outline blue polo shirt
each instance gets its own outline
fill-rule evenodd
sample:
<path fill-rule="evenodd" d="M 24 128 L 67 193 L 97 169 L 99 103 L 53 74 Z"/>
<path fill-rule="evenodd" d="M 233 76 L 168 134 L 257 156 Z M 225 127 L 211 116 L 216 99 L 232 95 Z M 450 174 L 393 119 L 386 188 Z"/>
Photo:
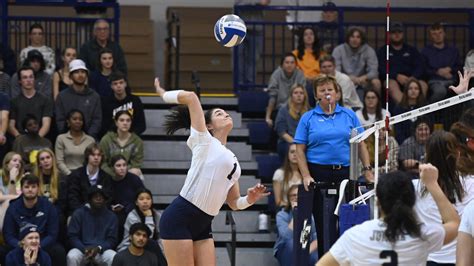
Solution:
<path fill-rule="evenodd" d="M 359 133 L 364 131 L 356 115 L 352 110 L 336 105 L 335 111 L 332 115 L 328 115 L 323 112 L 322 107 L 318 106 L 304 114 L 299 122 L 294 139 L 294 144 L 306 144 L 306 155 L 308 162 L 316 164 L 327 165 L 338 165 L 349 166 L 350 162 L 350 144 L 349 142 L 352 128 L 357 128 Z"/>

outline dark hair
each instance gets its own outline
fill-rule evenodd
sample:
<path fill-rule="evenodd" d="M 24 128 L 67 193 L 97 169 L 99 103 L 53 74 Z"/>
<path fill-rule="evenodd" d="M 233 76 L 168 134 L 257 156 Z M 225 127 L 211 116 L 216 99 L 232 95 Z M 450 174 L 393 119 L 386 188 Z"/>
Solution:
<path fill-rule="evenodd" d="M 110 167 L 112 167 L 113 168 L 116 162 L 120 160 L 124 160 L 127 164 L 128 163 L 127 159 L 121 154 L 117 154 L 113 156 L 112 156 L 109 161 L 110 163 L 109 162 Z"/>
<path fill-rule="evenodd" d="M 395 171 L 383 175 L 379 178 L 376 190 L 376 195 L 379 201 L 379 205 L 384 215 L 383 219 L 387 227 L 384 233 L 385 237 L 392 243 L 396 242 L 399 238 L 400 235 L 407 234 L 413 237 L 421 237 L 420 228 L 416 214 L 413 208 L 416 200 L 415 190 L 410 177 L 407 173 L 400 171 Z"/>
<path fill-rule="evenodd" d="M 444 30 L 444 28 L 443 23 L 439 22 L 436 22 L 432 24 L 429 28 L 430 31 L 440 30 Z"/>
<path fill-rule="evenodd" d="M 287 57 L 291 57 L 294 58 L 296 64 L 297 59 L 295 55 L 292 53 L 288 53 L 290 52 L 286 53 L 282 56 L 280 64 L 280 66 L 283 65 L 284 62 Z"/>
<path fill-rule="evenodd" d="M 38 23 L 36 23 L 32 24 L 29 28 L 29 34 L 31 34 L 34 29 L 41 29 L 42 32 L 44 32 L 44 29 L 42 25 Z"/>
<path fill-rule="evenodd" d="M 474 174 L 474 150 L 470 149 L 467 145 L 467 139 L 474 137 L 474 108 L 470 108 L 465 111 L 458 122 L 454 123 L 451 127 L 450 132 L 456 136 L 460 143 L 459 147 L 460 155 L 457 163 L 459 171 L 464 175 L 470 175 Z"/>
<path fill-rule="evenodd" d="M 146 234 L 148 238 L 151 234 L 151 232 L 147 225 L 145 223 L 139 222 L 141 223 L 136 223 L 132 225 L 131 226 L 129 230 L 129 234 L 130 236 L 134 235 L 137 231 L 142 231 L 146 233 Z"/>
<path fill-rule="evenodd" d="M 103 156 L 103 152 L 99 145 L 100 144 L 95 143 L 91 143 L 91 144 L 87 146 L 84 152 L 84 165 L 87 165 L 88 163 L 89 156 L 93 154 L 95 151 L 99 151 L 101 155 L 102 156 Z"/>
<path fill-rule="evenodd" d="M 39 186 L 40 182 L 40 181 L 39 177 L 36 176 L 31 174 L 27 174 L 20 180 L 20 184 L 22 188 L 25 184 L 29 185 L 33 185 L 35 184 Z"/>
<path fill-rule="evenodd" d="M 57 67 L 56 65 L 56 70 L 62 69 L 64 66 L 64 61 L 58 57 L 56 59 Z M 76 52 L 76 58 L 77 56 L 77 49 L 75 47 L 68 45 L 61 51 L 61 56 L 65 56 L 67 49 L 74 49 Z"/>
<path fill-rule="evenodd" d="M 304 34 L 305 30 L 312 30 L 314 35 L 314 42 L 312 46 L 313 54 L 314 57 L 317 61 L 320 55 L 320 45 L 319 40 L 318 33 L 316 29 L 312 27 L 306 27 L 302 28 L 299 35 L 297 49 L 298 52 L 297 56 L 301 61 L 305 53 Z"/>
<path fill-rule="evenodd" d="M 362 113 L 365 120 L 366 120 L 370 119 L 368 118 L 367 109 L 365 103 L 365 98 L 369 92 L 371 92 L 375 94 L 377 99 L 376 111 L 375 113 L 376 121 L 382 120 L 383 119 L 382 114 L 382 108 L 381 99 L 379 94 L 375 89 L 371 88 L 364 90 L 364 93 L 363 98 L 364 104 L 362 109 Z"/>
<path fill-rule="evenodd" d="M 345 42 L 348 43 L 351 36 L 356 32 L 358 32 L 361 38 L 361 45 L 365 44 L 367 41 L 367 37 L 365 32 L 362 28 L 353 26 L 355 27 L 350 27 L 346 34 L 345 38 Z"/>
<path fill-rule="evenodd" d="M 456 166 L 458 150 L 458 145 L 456 137 L 451 133 L 441 130 L 436 130 L 430 137 L 426 145 L 426 161 L 434 165 L 438 169 L 439 173 L 438 183 L 449 201 L 454 204 L 458 201 L 462 201 L 465 192 L 459 177 Z M 426 189 L 423 189 L 422 195 L 428 194 L 427 193 Z"/>
<path fill-rule="evenodd" d="M 129 130 L 129 132 L 132 132 L 133 119 L 133 115 L 127 110 L 121 110 L 116 113 L 115 113 L 114 117 L 114 121 L 117 122 L 120 116 L 124 114 L 129 116 L 131 120 L 131 126 Z M 111 128 L 113 132 L 115 132 L 117 131 L 117 127 L 115 123 L 113 123 L 112 128 Z"/>
<path fill-rule="evenodd" d="M 27 113 L 29 114 L 26 114 L 24 118 L 21 122 L 21 125 L 24 131 L 26 132 L 26 128 L 27 124 L 30 120 L 33 120 L 37 122 L 37 123 L 39 122 L 35 115 L 31 114 Z"/>
<path fill-rule="evenodd" d="M 416 104 L 415 107 L 419 107 L 423 106 L 426 102 L 425 96 L 422 90 L 421 84 L 418 80 L 414 78 L 410 78 L 406 83 L 404 88 L 403 95 L 401 101 L 399 105 L 403 107 L 408 108 L 410 107 L 408 101 L 408 89 L 411 83 L 416 83 L 419 89 L 419 94 L 416 100 Z"/>
<path fill-rule="evenodd" d="M 334 66 L 336 65 L 335 60 L 335 59 L 332 55 L 328 54 L 324 55 L 319 58 L 319 63 L 320 65 L 325 62 L 331 62 L 335 65 Z"/>
<path fill-rule="evenodd" d="M 83 130 L 83 132 L 86 127 L 86 121 L 85 121 L 83 112 L 81 110 L 73 108 L 66 114 L 66 121 L 70 120 L 73 115 L 73 114 L 78 113 L 82 116 L 83 123 L 82 130 Z M 67 132 L 68 131 L 68 127 L 67 123 L 65 123 L 65 127 L 63 132 Z"/>
<path fill-rule="evenodd" d="M 429 128 L 431 133 L 432 131 L 433 133 L 433 124 L 432 119 L 428 116 L 421 116 L 417 118 L 417 119 L 413 124 L 411 129 L 412 131 L 412 135 L 415 135 L 416 131 L 416 128 L 421 124 L 426 124 Z"/>
<path fill-rule="evenodd" d="M 31 66 L 31 62 L 35 60 L 37 60 L 40 64 L 40 69 L 36 72 L 43 72 L 46 68 L 46 63 L 43 55 L 42 54 L 42 53 L 35 49 L 31 50 L 27 53 L 27 56 L 23 63 L 23 65 L 27 66 Z"/>
<path fill-rule="evenodd" d="M 143 193 L 145 193 L 149 195 L 153 205 L 153 196 L 151 192 L 151 191 L 146 188 L 143 187 L 138 189 L 135 197 L 135 201 L 138 201 L 138 197 Z M 155 229 L 153 233 L 153 238 L 151 239 L 158 239 L 158 225 L 156 219 L 156 213 L 152 206 L 151 205 L 151 209 L 153 221 L 155 225 Z M 137 204 L 135 207 L 135 209 L 142 223 L 145 223 L 145 216 L 139 208 Z"/>
<path fill-rule="evenodd" d="M 111 67 L 113 72 L 113 70 L 115 70 L 116 63 L 115 60 L 114 55 L 112 50 L 108 48 L 102 48 L 99 52 L 97 59 L 99 61 L 97 62 L 100 70 L 102 70 L 102 66 L 100 62 L 100 60 L 102 55 L 107 53 L 112 55 L 113 63 Z"/>
<path fill-rule="evenodd" d="M 113 82 L 118 80 L 122 80 L 122 79 L 126 81 L 126 77 L 124 73 L 120 71 L 116 70 L 117 71 L 112 72 L 109 77 L 110 82 Z"/>
<path fill-rule="evenodd" d="M 25 65 L 21 66 L 17 71 L 18 82 L 19 81 L 21 80 L 21 72 L 31 70 L 33 73 L 34 75 L 35 72 L 33 68 L 31 66 L 27 65 Z"/>
<path fill-rule="evenodd" d="M 171 109 L 169 114 L 166 115 L 165 118 L 164 126 L 167 134 L 170 135 L 174 134 L 178 130 L 184 128 L 189 129 L 191 125 L 189 110 L 187 106 L 181 105 Z M 218 108 L 213 108 L 208 110 L 204 113 L 205 121 L 206 124 L 210 124 L 213 110 Z"/>
<path fill-rule="evenodd" d="M 290 212 L 291 210 L 290 194 L 292 190 L 297 189 L 298 189 L 299 185 L 297 184 L 293 184 L 293 185 L 289 187 L 285 196 L 287 199 L 287 205 L 285 207 L 285 211 Z"/>

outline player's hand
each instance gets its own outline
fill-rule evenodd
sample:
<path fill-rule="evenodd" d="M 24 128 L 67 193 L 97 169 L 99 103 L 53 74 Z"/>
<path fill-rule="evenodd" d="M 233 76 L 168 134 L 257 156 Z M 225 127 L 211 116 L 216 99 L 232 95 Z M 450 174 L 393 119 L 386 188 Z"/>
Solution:
<path fill-rule="evenodd" d="M 309 185 L 313 182 L 315 182 L 313 178 L 310 176 L 305 176 L 307 177 L 303 177 L 303 184 L 306 191 L 310 190 L 309 189 Z"/>
<path fill-rule="evenodd" d="M 469 88 L 468 87 L 470 78 L 474 77 L 474 69 L 464 68 L 463 75 L 459 70 L 458 72 L 459 80 L 459 84 L 456 86 L 449 86 L 449 89 L 453 90 L 456 94 L 461 94 L 467 92 Z"/>
<path fill-rule="evenodd" d="M 247 200 L 250 204 L 254 204 L 256 202 L 260 199 L 271 194 L 265 190 L 268 189 L 263 185 L 259 183 L 252 187 L 247 190 Z"/>
<path fill-rule="evenodd" d="M 420 178 L 423 183 L 427 188 L 435 184 L 437 185 L 438 173 L 438 169 L 434 166 L 433 165 L 428 163 L 429 164 L 420 164 L 419 167 L 420 174 Z"/>
<path fill-rule="evenodd" d="M 157 94 L 162 97 L 163 95 L 166 91 L 160 86 L 160 82 L 158 77 L 156 77 L 154 83 L 154 84 L 156 91 Z"/>

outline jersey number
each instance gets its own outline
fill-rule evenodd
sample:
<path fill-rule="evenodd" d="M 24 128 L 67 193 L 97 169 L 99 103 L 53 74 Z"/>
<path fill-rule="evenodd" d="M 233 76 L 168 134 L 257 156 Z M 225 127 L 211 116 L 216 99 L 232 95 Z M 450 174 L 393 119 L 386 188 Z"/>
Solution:
<path fill-rule="evenodd" d="M 231 180 L 232 178 L 232 176 L 235 172 L 237 167 L 237 163 L 234 163 L 233 169 L 232 169 L 231 173 L 227 176 L 228 180 Z"/>
<path fill-rule="evenodd" d="M 396 252 L 392 250 L 385 250 L 381 252 L 379 256 L 381 259 L 390 258 L 390 262 L 383 263 L 382 265 L 387 266 L 393 266 L 398 265 L 398 256 Z"/>

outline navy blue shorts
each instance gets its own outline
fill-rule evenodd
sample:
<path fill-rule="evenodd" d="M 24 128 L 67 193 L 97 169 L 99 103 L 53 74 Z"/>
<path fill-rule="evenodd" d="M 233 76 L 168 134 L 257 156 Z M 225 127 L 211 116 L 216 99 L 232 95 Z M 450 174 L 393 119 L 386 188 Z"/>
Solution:
<path fill-rule="evenodd" d="M 214 216 L 209 215 L 179 195 L 165 210 L 161 216 L 159 225 L 161 238 L 166 240 L 189 239 L 196 241 L 212 238 L 212 229 L 211 227 Z"/>

